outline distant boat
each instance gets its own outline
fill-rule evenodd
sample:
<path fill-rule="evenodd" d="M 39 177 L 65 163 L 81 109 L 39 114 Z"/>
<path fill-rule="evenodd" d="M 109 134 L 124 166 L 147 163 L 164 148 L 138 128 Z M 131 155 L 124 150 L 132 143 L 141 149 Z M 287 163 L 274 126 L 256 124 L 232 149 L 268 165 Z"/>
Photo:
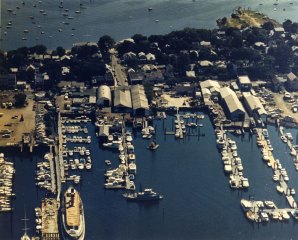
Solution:
<path fill-rule="evenodd" d="M 154 8 L 150 7 L 149 6 L 148 11 L 152 11 L 153 9 Z"/>
<path fill-rule="evenodd" d="M 158 18 L 157 20 L 156 18 L 155 22 L 159 22 Z"/>
<path fill-rule="evenodd" d="M 23 42 L 24 41 L 28 39 L 25 37 L 22 38 Z"/>
<path fill-rule="evenodd" d="M 75 12 L 75 13 L 80 14 L 82 12 L 78 10 L 76 11 Z"/>
<path fill-rule="evenodd" d="M 22 32 L 27 33 L 30 31 L 26 29 Z"/>

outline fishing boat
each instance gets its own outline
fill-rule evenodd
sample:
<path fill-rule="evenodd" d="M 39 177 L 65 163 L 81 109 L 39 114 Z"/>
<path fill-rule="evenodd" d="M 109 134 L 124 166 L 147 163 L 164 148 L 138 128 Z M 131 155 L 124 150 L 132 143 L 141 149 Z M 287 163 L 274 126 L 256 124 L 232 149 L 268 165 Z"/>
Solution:
<path fill-rule="evenodd" d="M 84 213 L 83 204 L 78 191 L 74 188 L 71 185 L 66 191 L 63 198 L 62 220 L 64 229 L 71 239 L 83 240 L 85 236 L 85 224 Z"/>

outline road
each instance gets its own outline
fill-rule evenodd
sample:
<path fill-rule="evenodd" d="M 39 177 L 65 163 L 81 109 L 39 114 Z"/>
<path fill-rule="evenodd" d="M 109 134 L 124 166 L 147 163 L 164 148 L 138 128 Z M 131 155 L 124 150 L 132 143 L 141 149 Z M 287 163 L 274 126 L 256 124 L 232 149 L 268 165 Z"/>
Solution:
<path fill-rule="evenodd" d="M 112 71 L 115 81 L 114 86 L 128 86 L 126 71 L 125 71 L 124 67 L 120 64 L 120 60 L 117 56 L 117 54 L 116 50 L 113 49 L 110 51 L 111 55 L 111 65 Z"/>

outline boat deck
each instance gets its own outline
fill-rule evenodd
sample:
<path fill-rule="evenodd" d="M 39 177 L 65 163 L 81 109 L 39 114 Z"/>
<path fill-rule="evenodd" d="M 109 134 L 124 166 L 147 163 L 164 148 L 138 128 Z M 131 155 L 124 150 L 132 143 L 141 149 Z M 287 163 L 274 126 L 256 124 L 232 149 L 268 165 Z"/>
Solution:
<path fill-rule="evenodd" d="M 52 198 L 45 198 L 42 202 L 41 208 L 42 212 L 42 239 L 46 239 L 59 240 L 58 219 L 58 205 L 56 199 Z"/>
<path fill-rule="evenodd" d="M 80 205 L 79 207 L 80 202 L 79 197 L 79 195 L 76 191 L 73 198 L 70 195 L 70 193 L 66 193 L 65 198 L 66 217 L 66 223 L 68 226 L 77 227 L 80 225 Z"/>

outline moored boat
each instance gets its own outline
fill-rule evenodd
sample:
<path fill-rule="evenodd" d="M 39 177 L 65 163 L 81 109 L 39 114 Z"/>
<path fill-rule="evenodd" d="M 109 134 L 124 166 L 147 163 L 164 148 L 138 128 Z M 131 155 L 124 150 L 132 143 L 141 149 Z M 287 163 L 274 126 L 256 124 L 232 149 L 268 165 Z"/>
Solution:
<path fill-rule="evenodd" d="M 76 239 L 83 240 L 85 235 L 85 224 L 84 213 L 83 204 L 78 191 L 74 188 L 71 185 L 66 191 L 63 198 L 62 220 L 64 229 L 71 239 Z"/>

